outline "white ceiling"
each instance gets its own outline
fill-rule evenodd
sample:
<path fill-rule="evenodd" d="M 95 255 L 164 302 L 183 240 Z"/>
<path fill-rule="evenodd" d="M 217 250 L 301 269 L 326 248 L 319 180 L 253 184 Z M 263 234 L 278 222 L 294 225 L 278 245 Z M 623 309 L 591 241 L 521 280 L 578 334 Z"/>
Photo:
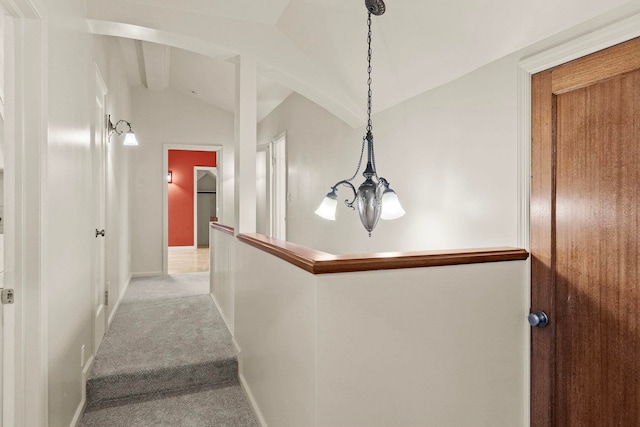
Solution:
<path fill-rule="evenodd" d="M 234 20 L 244 21 L 275 25 L 288 3 L 288 0 L 264 0 L 260 1 L 244 0 L 131 0 L 131 3 L 149 6 L 154 6 L 171 10 L 193 12 L 203 15 L 206 15 Z"/>
<path fill-rule="evenodd" d="M 237 55 L 248 55 L 257 59 L 259 66 L 259 120 L 295 90 L 325 108 L 355 127 L 363 122 L 366 103 L 366 11 L 363 0 L 109 0 L 87 0 L 88 21 L 93 33 L 121 37 L 131 85 L 145 84 L 156 91 L 168 87 L 190 94 L 222 109 L 234 111 L 234 69 L 232 58 Z M 386 0 L 387 12 L 382 16 L 373 18 L 373 72 L 374 112 L 382 110 L 461 76 L 492 61 L 619 7 L 638 0 L 448 0 Z"/>
<path fill-rule="evenodd" d="M 214 59 L 200 54 L 181 49 L 144 41 L 120 38 L 120 45 L 124 54 L 126 69 L 131 86 L 144 86 L 151 90 L 161 91 L 170 88 L 199 99 L 216 107 L 230 112 L 234 112 L 235 96 L 235 70 L 233 62 Z M 259 122 L 293 92 L 293 91 L 259 75 L 257 88 L 258 92 L 257 118 Z"/>

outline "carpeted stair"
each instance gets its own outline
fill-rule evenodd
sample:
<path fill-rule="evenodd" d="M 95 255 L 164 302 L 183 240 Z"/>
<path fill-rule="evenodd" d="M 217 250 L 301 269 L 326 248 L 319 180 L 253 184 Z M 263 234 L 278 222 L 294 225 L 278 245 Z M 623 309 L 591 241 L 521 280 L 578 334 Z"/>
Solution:
<path fill-rule="evenodd" d="M 82 423 L 84 427 L 149 425 L 158 426 L 257 426 L 237 379 L 237 360 L 228 330 L 208 293 L 209 282 L 207 273 L 193 273 L 132 280 L 110 328 L 99 349 L 87 386 L 87 408 Z"/>

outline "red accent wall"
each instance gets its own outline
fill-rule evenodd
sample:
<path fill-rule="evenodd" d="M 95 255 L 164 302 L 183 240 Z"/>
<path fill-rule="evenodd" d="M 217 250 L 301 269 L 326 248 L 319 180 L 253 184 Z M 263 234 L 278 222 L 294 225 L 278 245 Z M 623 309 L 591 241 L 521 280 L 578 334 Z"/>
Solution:
<path fill-rule="evenodd" d="M 172 182 L 168 184 L 168 246 L 194 246 L 194 166 L 216 167 L 216 153 L 205 151 L 168 150 L 168 169 L 172 174 Z"/>

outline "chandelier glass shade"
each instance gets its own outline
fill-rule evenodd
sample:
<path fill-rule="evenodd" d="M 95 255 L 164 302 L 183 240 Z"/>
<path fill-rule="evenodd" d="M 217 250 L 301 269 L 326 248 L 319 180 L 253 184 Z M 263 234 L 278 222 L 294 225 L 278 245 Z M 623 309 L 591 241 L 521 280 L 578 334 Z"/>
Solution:
<path fill-rule="evenodd" d="M 336 219 L 337 202 L 338 198 L 337 193 L 338 187 L 342 186 L 350 188 L 353 193 L 353 199 L 344 201 L 346 206 L 357 210 L 361 221 L 370 236 L 380 219 L 389 220 L 402 217 L 405 213 L 396 194 L 390 187 L 388 182 L 385 178 L 379 177 L 376 170 L 371 117 L 372 94 L 371 85 L 372 81 L 371 76 L 371 15 L 382 15 L 386 8 L 383 0 L 364 0 L 368 13 L 367 25 L 368 29 L 368 81 L 367 112 L 368 118 L 366 133 L 363 138 L 360 158 L 355 172 L 352 177 L 338 182 L 331 187 L 331 191 L 326 195 L 320 206 L 314 213 L 325 219 L 332 220 Z M 351 181 L 357 176 L 362 164 L 366 144 L 367 152 L 367 163 L 363 174 L 365 181 L 356 189 Z"/>
<path fill-rule="evenodd" d="M 337 194 L 335 189 L 332 189 L 332 191 L 326 195 L 321 204 L 315 212 L 315 214 L 325 219 L 330 220 L 336 220 L 337 200 Z"/>

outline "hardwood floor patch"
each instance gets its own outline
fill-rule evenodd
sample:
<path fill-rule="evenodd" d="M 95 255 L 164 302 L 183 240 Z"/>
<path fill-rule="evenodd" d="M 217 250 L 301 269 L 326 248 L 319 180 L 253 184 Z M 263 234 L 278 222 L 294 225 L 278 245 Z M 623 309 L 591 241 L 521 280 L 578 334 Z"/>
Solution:
<path fill-rule="evenodd" d="M 209 247 L 204 248 L 190 249 L 175 249 L 169 248 L 168 255 L 168 274 L 201 272 L 209 272 Z"/>

